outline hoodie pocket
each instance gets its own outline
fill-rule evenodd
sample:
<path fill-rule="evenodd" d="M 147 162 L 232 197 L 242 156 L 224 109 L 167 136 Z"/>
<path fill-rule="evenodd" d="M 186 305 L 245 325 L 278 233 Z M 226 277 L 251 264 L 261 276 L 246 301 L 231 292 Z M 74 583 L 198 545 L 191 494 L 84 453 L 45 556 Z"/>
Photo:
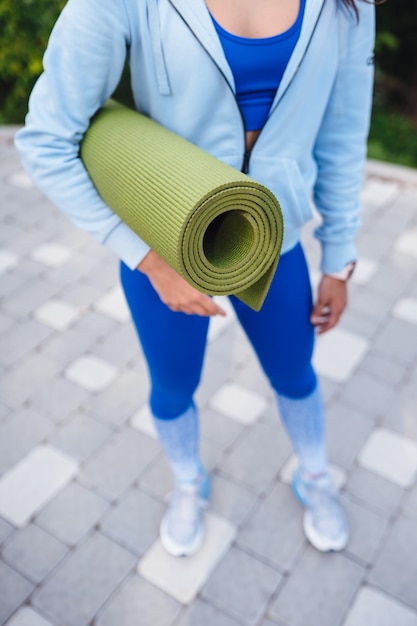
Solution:
<path fill-rule="evenodd" d="M 280 204 L 284 219 L 284 225 L 286 229 L 299 228 L 312 218 L 313 213 L 312 204 L 306 185 L 296 161 L 292 159 L 273 157 L 261 157 L 253 155 L 251 158 L 249 176 L 272 191 Z"/>

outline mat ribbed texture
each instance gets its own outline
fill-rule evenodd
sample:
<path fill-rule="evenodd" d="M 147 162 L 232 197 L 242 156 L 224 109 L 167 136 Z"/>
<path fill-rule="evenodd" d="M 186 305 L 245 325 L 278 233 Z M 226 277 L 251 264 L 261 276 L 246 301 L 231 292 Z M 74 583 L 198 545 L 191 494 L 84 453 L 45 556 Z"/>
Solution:
<path fill-rule="evenodd" d="M 283 221 L 278 201 L 269 190 L 143 115 L 110 101 L 94 118 L 81 144 L 81 157 L 90 176 L 102 198 L 115 213 L 190 284 L 202 292 L 214 295 L 235 295 L 255 310 L 259 310 L 265 298 L 279 259 L 283 235 Z"/>

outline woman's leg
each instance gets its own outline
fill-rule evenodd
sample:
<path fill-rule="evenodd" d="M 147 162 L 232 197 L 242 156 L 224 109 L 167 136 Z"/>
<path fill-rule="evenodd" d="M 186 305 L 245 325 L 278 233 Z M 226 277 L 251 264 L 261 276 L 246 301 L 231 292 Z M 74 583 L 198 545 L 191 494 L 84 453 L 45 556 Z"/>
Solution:
<path fill-rule="evenodd" d="M 316 548 L 323 551 L 340 550 L 345 547 L 349 536 L 346 518 L 337 500 L 334 488 L 327 472 L 323 403 L 317 380 L 311 363 L 314 341 L 314 330 L 309 320 L 312 304 L 311 291 L 307 267 L 301 245 L 282 256 L 270 290 L 260 313 L 254 312 L 233 297 L 232 301 L 238 316 L 276 393 L 281 416 L 299 460 L 300 468 L 293 477 L 293 490 L 305 507 L 304 528 L 306 536 Z"/>
<path fill-rule="evenodd" d="M 299 244 L 294 248 L 282 256 L 266 300 L 260 312 L 254 312 L 234 297 L 231 300 L 240 321 L 254 348 L 262 366 L 276 393 L 281 416 L 302 468 L 312 474 L 318 474 L 325 471 L 327 464 L 325 442 L 323 402 L 316 376 L 311 364 L 314 342 L 314 329 L 309 319 L 312 306 L 312 297 L 308 271 L 302 248 Z"/>
<path fill-rule="evenodd" d="M 197 550 L 204 538 L 202 512 L 208 499 L 210 487 L 209 480 L 201 464 L 199 454 L 198 414 L 192 398 L 199 382 L 203 363 L 209 318 L 173 312 L 162 303 L 147 277 L 138 271 L 133 271 L 121 263 L 121 280 L 124 291 L 148 366 L 151 382 L 150 406 L 161 445 L 167 456 L 176 480 L 176 487 L 167 512 L 161 522 L 161 540 L 166 549 L 173 555 L 189 555 Z"/>

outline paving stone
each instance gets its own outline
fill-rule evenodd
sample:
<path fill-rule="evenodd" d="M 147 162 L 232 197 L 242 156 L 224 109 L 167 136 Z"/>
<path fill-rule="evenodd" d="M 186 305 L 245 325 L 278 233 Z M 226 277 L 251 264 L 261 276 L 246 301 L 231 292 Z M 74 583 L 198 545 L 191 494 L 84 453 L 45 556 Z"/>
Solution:
<path fill-rule="evenodd" d="M 51 331 L 42 324 L 29 319 L 14 325 L 8 331 L 1 339 L 0 364 L 7 366 L 11 366 L 23 358 L 51 334 Z"/>
<path fill-rule="evenodd" d="M 100 523 L 100 527 L 103 533 L 132 552 L 138 555 L 144 554 L 158 537 L 160 522 L 165 509 L 161 502 L 156 500 L 145 493 L 135 489 L 129 492 L 105 517 Z"/>
<path fill-rule="evenodd" d="M 122 626 L 154 626 L 171 626 L 181 609 L 181 605 L 169 596 L 138 576 L 134 576 L 126 582 L 121 589 L 100 614 L 94 623 L 98 626 L 114 626 L 118 623 Z"/>
<path fill-rule="evenodd" d="M 345 621 L 343 622 L 343 626 L 393 626 L 417 626 L 417 616 L 415 612 L 386 595 L 377 590 L 370 587 L 362 587 L 358 593 Z"/>
<path fill-rule="evenodd" d="M 403 298 L 398 300 L 393 310 L 393 316 L 399 319 L 409 322 L 413 324 L 417 324 L 417 300 L 409 298 Z"/>
<path fill-rule="evenodd" d="M 357 284 L 364 285 L 369 283 L 377 270 L 378 264 L 374 260 L 365 257 L 361 257 L 358 261 L 351 279 L 351 283 Z"/>
<path fill-rule="evenodd" d="M 417 404 L 417 377 L 410 376 L 408 382 L 397 389 L 395 394 L 391 402 L 387 407 L 385 411 L 381 422 L 383 426 L 404 436 L 417 442 L 417 424 L 415 408 Z"/>
<path fill-rule="evenodd" d="M 3 315 L 0 311 L 0 334 L 7 333 L 5 332 L 13 328 L 13 326 L 17 325 L 15 321 L 11 318 L 5 315 Z M 3 342 L 3 337 L 2 340 Z"/>
<path fill-rule="evenodd" d="M 40 305 L 34 312 L 35 319 L 55 330 L 59 331 L 63 331 L 70 327 L 73 323 L 79 319 L 80 315 L 80 311 L 73 306 L 61 300 L 56 299 L 52 299 Z"/>
<path fill-rule="evenodd" d="M 389 203 L 392 202 L 399 192 L 399 187 L 397 183 L 375 179 L 366 181 L 361 193 L 361 201 L 366 205 L 372 207 L 380 207 Z"/>
<path fill-rule="evenodd" d="M 109 363 L 93 355 L 86 355 L 80 357 L 66 368 L 65 375 L 70 381 L 74 382 L 83 388 L 89 391 L 99 391 L 105 388 L 117 376 L 117 369 Z"/>
<path fill-rule="evenodd" d="M 33 524 L 15 532 L 4 545 L 2 551 L 2 557 L 12 567 L 34 583 L 40 583 L 66 554 L 67 549 L 62 543 Z"/>
<path fill-rule="evenodd" d="M 84 467 L 79 476 L 79 481 L 86 486 L 95 489 L 106 498 L 111 500 L 118 497 L 123 491 L 127 489 L 158 453 L 159 447 L 156 442 L 132 429 L 125 429 L 106 444 L 99 451 Z"/>
<path fill-rule="evenodd" d="M 369 582 L 417 610 L 416 582 L 417 578 L 417 562 L 415 556 L 417 549 L 417 523 L 404 517 L 400 517 L 396 521 L 380 552 L 377 557 L 369 575 Z"/>
<path fill-rule="evenodd" d="M 233 524 L 237 526 L 241 524 L 255 504 L 256 500 L 256 496 L 251 492 L 220 475 L 214 475 L 212 478 L 212 487 L 210 501 L 210 509 L 222 517 L 229 520 Z"/>
<path fill-rule="evenodd" d="M 403 512 L 409 517 L 415 521 L 417 521 L 417 484 L 415 484 L 411 490 L 407 494 L 402 507 Z"/>
<path fill-rule="evenodd" d="M 216 356 L 210 349 L 206 354 L 201 381 L 196 393 L 195 398 L 197 406 L 202 409 L 211 399 L 221 386 L 230 380 L 235 362 L 233 356 L 226 354 L 220 357 Z"/>
<path fill-rule="evenodd" d="M 139 431 L 156 440 L 158 439 L 158 436 L 149 404 L 146 403 L 135 413 L 129 422 L 132 427 Z"/>
<path fill-rule="evenodd" d="M 61 377 L 56 377 L 47 385 L 30 396 L 31 405 L 37 411 L 43 413 L 52 421 L 58 423 L 62 422 L 78 409 L 89 396 L 89 392 L 75 384 Z"/>
<path fill-rule="evenodd" d="M 406 368 L 400 364 L 393 361 L 386 355 L 376 353 L 371 350 L 365 357 L 362 362 L 359 371 L 364 371 L 383 382 L 392 387 L 398 384 L 404 377 Z"/>
<path fill-rule="evenodd" d="M 215 410 L 243 424 L 254 424 L 261 416 L 265 412 L 267 404 L 263 396 L 257 393 L 249 391 L 242 387 L 233 383 L 226 383 L 217 391 L 211 399 L 209 404 Z"/>
<path fill-rule="evenodd" d="M 373 471 L 383 477 L 403 487 L 411 486 L 415 479 L 417 472 L 417 444 L 410 440 L 386 429 L 378 428 L 373 431 L 362 450 L 358 458 L 359 464 L 366 469 Z"/>
<path fill-rule="evenodd" d="M 325 376 L 336 382 L 344 382 L 348 380 L 365 355 L 369 345 L 366 339 L 354 334 L 340 328 L 335 328 L 330 332 L 320 336 L 317 341 L 313 361 L 314 365 L 319 375 Z"/>
<path fill-rule="evenodd" d="M 274 620 L 280 620 L 293 626 L 305 626 L 309 624 L 316 624 L 322 626 L 336 626 L 345 614 L 363 579 L 364 569 L 339 553 L 329 554 L 323 554 L 309 546 L 269 610 L 270 617 Z"/>
<path fill-rule="evenodd" d="M 26 455 L 30 450 L 44 439 L 52 430 L 53 424 L 39 413 L 31 409 L 24 409 L 15 412 L 0 423 L 0 473 L 2 473 L 14 465 Z"/>
<path fill-rule="evenodd" d="M 346 498 L 342 498 L 341 502 L 347 514 L 350 531 L 350 538 L 345 552 L 356 557 L 366 564 L 370 564 L 375 557 L 387 530 L 388 524 L 388 520 L 365 507 Z"/>
<path fill-rule="evenodd" d="M 102 445 L 112 432 L 110 428 L 86 415 L 79 413 L 55 430 L 49 441 L 52 445 L 68 454 L 80 462 L 84 461 Z"/>
<path fill-rule="evenodd" d="M 226 317 L 218 315 L 210 318 L 208 334 L 208 342 L 210 343 L 216 340 L 224 331 L 227 328 L 232 324 L 236 324 L 236 315 L 229 299 L 224 296 L 215 296 L 213 301 L 226 312 Z"/>
<path fill-rule="evenodd" d="M 56 621 L 64 626 L 83 626 L 89 623 L 106 600 L 122 582 L 135 565 L 135 558 L 125 550 L 115 544 L 108 539 L 97 533 L 75 548 L 57 569 L 53 576 L 39 589 L 35 592 L 32 602 L 33 606 L 39 608 L 50 619 Z"/>
<path fill-rule="evenodd" d="M 253 355 L 244 362 L 238 365 L 233 373 L 233 381 L 242 387 L 260 394 L 267 399 L 273 397 L 273 392 L 269 382 L 258 361 L 254 355 Z"/>
<path fill-rule="evenodd" d="M 68 248 L 57 243 L 47 243 L 38 247 L 33 250 L 31 255 L 34 260 L 48 267 L 58 267 L 68 262 L 72 256 L 72 251 Z"/>
<path fill-rule="evenodd" d="M 400 486 L 370 471 L 357 465 L 350 474 L 346 487 L 348 494 L 352 496 L 365 505 L 372 508 L 385 517 L 390 517 L 398 508 L 403 497 L 404 491 Z"/>
<path fill-rule="evenodd" d="M 143 405 L 148 398 L 149 392 L 149 384 L 143 363 L 142 366 L 120 372 L 114 382 L 108 386 L 105 390 L 98 394 L 90 397 L 84 408 L 86 413 L 99 420 L 111 426 L 120 426 L 133 416 L 139 407 Z"/>
<path fill-rule="evenodd" d="M 413 361 L 417 352 L 417 333 L 413 332 L 413 328 L 409 323 L 396 319 L 391 319 L 377 335 L 373 346 L 374 350 L 388 356 L 401 364 L 408 365 Z"/>
<path fill-rule="evenodd" d="M 209 579 L 202 591 L 202 597 L 245 624 L 254 626 L 264 613 L 270 598 L 282 580 L 282 575 L 268 566 L 236 548 L 232 548 L 224 558 Z"/>
<path fill-rule="evenodd" d="M 372 290 L 380 294 L 389 302 L 393 305 L 398 298 L 406 291 L 415 270 L 414 263 L 410 263 L 408 258 L 404 263 L 404 257 L 393 255 L 387 258 L 386 260 L 379 264 L 378 268 L 372 280 Z"/>
<path fill-rule="evenodd" d="M 117 325 L 94 345 L 92 349 L 95 355 L 110 362 L 118 367 L 124 366 L 142 353 L 132 324 Z"/>
<path fill-rule="evenodd" d="M 372 232 L 372 236 L 364 229 L 357 234 L 356 243 L 359 254 L 359 258 L 363 255 L 378 261 L 386 258 L 387 250 L 391 249 L 392 242 L 392 238 L 388 233 Z"/>
<path fill-rule="evenodd" d="M 395 251 L 417 258 L 417 230 L 409 230 L 406 232 L 401 234 L 396 240 L 394 245 Z"/>
<path fill-rule="evenodd" d="M 5 520 L 1 518 L 0 519 L 0 545 L 8 538 L 15 528 Z"/>
<path fill-rule="evenodd" d="M 116 285 L 110 289 L 107 293 L 100 297 L 95 303 L 94 308 L 99 312 L 123 323 L 129 321 L 131 318 L 129 309 L 121 285 Z"/>
<path fill-rule="evenodd" d="M 148 492 L 162 500 L 166 500 L 167 496 L 174 489 L 174 479 L 172 471 L 164 454 L 161 452 L 149 466 L 141 475 L 138 480 L 138 484 L 143 490 Z"/>
<path fill-rule="evenodd" d="M 13 254 L 6 250 L 0 250 L 0 274 L 2 274 L 17 266 L 19 260 L 17 256 Z"/>
<path fill-rule="evenodd" d="M 212 571 L 229 548 L 235 537 L 235 528 L 229 522 L 211 514 L 207 513 L 205 517 L 206 533 L 204 542 L 198 553 L 185 559 L 179 559 L 168 554 L 164 549 L 159 539 L 157 540 L 139 562 L 138 567 L 138 573 L 147 580 L 183 604 L 188 604 L 192 602 Z"/>
<path fill-rule="evenodd" d="M 379 329 L 386 318 L 386 316 L 377 322 L 370 317 L 367 317 L 349 308 L 344 311 L 344 312 L 340 321 L 337 327 L 338 328 L 360 336 L 366 337 L 370 344 Z"/>
<path fill-rule="evenodd" d="M 49 446 L 39 445 L 10 470 L 0 478 L 0 513 L 6 520 L 19 527 L 25 525 L 34 513 L 38 510 L 72 479 L 77 471 L 77 465 L 72 458 Z"/>
<path fill-rule="evenodd" d="M 8 617 L 22 604 L 32 591 L 35 586 L 8 566 L 5 562 L 0 561 L 0 623 L 3 624 Z"/>
<path fill-rule="evenodd" d="M 252 490 L 259 492 L 263 491 L 272 480 L 277 476 L 282 465 L 290 455 L 291 449 L 289 441 L 284 432 L 281 424 L 268 424 L 260 422 L 254 426 L 250 428 L 238 439 L 229 455 L 225 456 L 220 465 L 221 472 Z"/>
<path fill-rule="evenodd" d="M 373 426 L 373 422 L 363 413 L 342 403 L 338 402 L 329 407 L 327 412 L 326 421 L 327 441 L 328 455 L 331 462 L 346 469 L 350 469 L 357 455 L 363 446 L 372 431 Z"/>
<path fill-rule="evenodd" d="M 380 416 L 390 401 L 393 394 L 392 388 L 386 383 L 375 378 L 371 375 L 361 370 L 355 374 L 347 383 L 343 388 L 340 396 L 340 400 L 350 406 L 354 407 L 359 411 L 372 418 Z"/>
<path fill-rule="evenodd" d="M 17 612 L 6 624 L 6 626 L 53 626 L 52 623 L 46 620 L 30 607 L 25 606 L 20 609 Z"/>
<path fill-rule="evenodd" d="M 10 297 L 18 293 L 27 287 L 27 286 L 33 279 L 38 277 L 42 270 L 38 266 L 34 269 L 34 263 L 30 262 L 25 259 L 21 259 L 18 266 L 4 274 L 1 275 L 0 288 L 0 297 L 4 299 L 4 301 Z M 23 316 L 11 314 L 11 317 L 18 319 Z"/>
<path fill-rule="evenodd" d="M 26 318 L 29 314 L 44 302 L 56 294 L 57 286 L 40 277 L 35 277 L 25 284 L 25 288 L 14 292 L 4 302 L 3 306 L 6 313 L 18 319 Z"/>
<path fill-rule="evenodd" d="M 242 433 L 244 426 L 235 420 L 229 418 L 210 408 L 206 408 L 200 412 L 200 431 L 203 437 L 218 445 L 223 449 L 233 444 L 241 433 Z"/>
<path fill-rule="evenodd" d="M 64 333 L 60 334 L 53 338 L 47 340 L 42 348 L 42 353 L 62 368 L 67 366 L 78 357 L 91 349 L 97 340 L 108 333 L 114 326 L 115 322 L 106 317 L 100 315 L 96 313 L 87 312 L 69 329 Z"/>
<path fill-rule="evenodd" d="M 259 556 L 281 570 L 289 570 L 305 541 L 302 527 L 303 509 L 294 496 L 290 487 L 281 483 L 277 483 L 247 520 L 238 538 L 238 545 L 254 554 Z"/>
<path fill-rule="evenodd" d="M 387 297 L 374 291 L 367 285 L 355 285 L 353 290 L 351 288 L 351 295 L 349 303 L 349 308 L 353 311 L 362 316 L 371 320 L 374 325 L 380 324 L 386 317 L 390 311 L 393 301 L 391 297 Z"/>
<path fill-rule="evenodd" d="M 84 313 L 100 296 L 102 292 L 91 284 L 83 282 L 77 282 L 75 285 L 67 286 L 58 294 L 67 302 Z"/>
<path fill-rule="evenodd" d="M 109 506 L 108 502 L 98 495 L 75 482 L 71 482 L 47 504 L 36 518 L 36 523 L 64 543 L 73 546 L 87 534 L 99 520 Z"/>
<path fill-rule="evenodd" d="M 203 601 L 197 598 L 193 604 L 186 608 L 179 620 L 174 626 L 237 626 L 242 623 L 236 621 L 222 612 Z"/>
<path fill-rule="evenodd" d="M 46 388 L 57 373 L 56 365 L 40 354 L 34 354 L 18 364 L 15 368 L 3 375 L 0 379 L 0 397 L 7 406 L 14 407 L 19 407 L 34 393 Z"/>

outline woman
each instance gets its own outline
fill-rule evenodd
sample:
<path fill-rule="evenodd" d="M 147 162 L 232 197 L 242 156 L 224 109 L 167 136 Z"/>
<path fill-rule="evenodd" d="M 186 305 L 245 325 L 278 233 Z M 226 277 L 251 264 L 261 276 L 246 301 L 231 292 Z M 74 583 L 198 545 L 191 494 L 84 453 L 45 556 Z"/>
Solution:
<path fill-rule="evenodd" d="M 209 497 L 209 480 L 198 455 L 198 414 L 192 398 L 201 375 L 209 316 L 225 314 L 210 297 L 193 289 L 113 213 L 98 196 L 79 158 L 79 144 L 93 115 L 114 91 L 128 57 L 132 78 L 132 89 L 137 109 L 237 169 L 241 169 L 273 191 L 284 209 L 285 235 L 281 259 L 267 299 L 258 314 L 232 296 L 231 301 L 276 394 L 279 410 L 300 463 L 293 480 L 294 492 L 305 506 L 304 529 L 309 540 L 318 550 L 341 550 L 348 541 L 348 524 L 328 475 L 324 433 L 323 401 L 311 361 L 315 332 L 323 333 L 336 325 L 347 301 L 346 281 L 357 257 L 353 240 L 358 227 L 358 196 L 362 181 L 373 77 L 374 6 L 361 0 L 206 0 L 69 0 L 53 31 L 44 60 L 45 70 L 33 90 L 25 128 L 18 133 L 16 143 L 28 172 L 48 196 L 77 224 L 120 256 L 122 284 L 148 364 L 152 385 L 150 403 L 159 437 L 175 476 L 176 489 L 161 526 L 161 539 L 168 552 L 177 555 L 192 554 L 200 547 L 204 534 L 203 511 Z M 317 301 L 313 307 L 307 268 L 299 241 L 301 226 L 311 218 L 311 194 L 323 221 L 315 233 L 322 246 L 321 279 Z"/>

